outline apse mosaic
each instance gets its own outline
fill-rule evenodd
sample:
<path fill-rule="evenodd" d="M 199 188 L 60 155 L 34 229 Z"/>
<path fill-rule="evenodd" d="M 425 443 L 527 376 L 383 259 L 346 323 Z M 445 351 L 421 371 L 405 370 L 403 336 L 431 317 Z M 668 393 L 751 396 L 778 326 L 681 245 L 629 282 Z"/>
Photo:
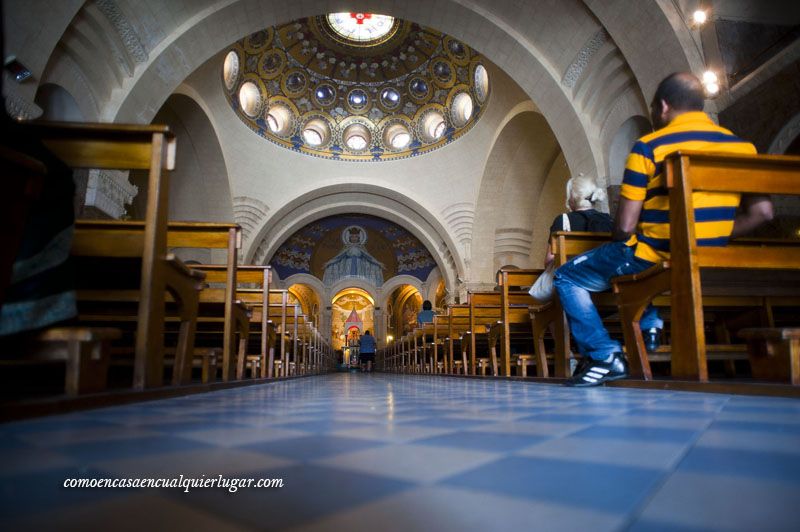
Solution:
<path fill-rule="evenodd" d="M 307 225 L 282 244 L 272 259 L 271 264 L 282 280 L 293 274 L 304 273 L 313 275 L 329 287 L 346 278 L 360 279 L 378 287 L 391 278 L 400 274 L 411 275 L 424 282 L 436 265 L 430 253 L 417 238 L 396 224 L 376 217 L 357 215 L 329 217 Z"/>
<path fill-rule="evenodd" d="M 250 129 L 271 142 L 302 153 L 325 158 L 354 161 L 378 161 L 415 156 L 443 146 L 467 132 L 480 117 L 490 92 L 484 57 L 459 41 L 429 28 L 389 16 L 367 13 L 333 13 L 299 20 L 253 33 L 232 46 L 225 58 L 222 71 L 223 86 L 234 112 Z"/>

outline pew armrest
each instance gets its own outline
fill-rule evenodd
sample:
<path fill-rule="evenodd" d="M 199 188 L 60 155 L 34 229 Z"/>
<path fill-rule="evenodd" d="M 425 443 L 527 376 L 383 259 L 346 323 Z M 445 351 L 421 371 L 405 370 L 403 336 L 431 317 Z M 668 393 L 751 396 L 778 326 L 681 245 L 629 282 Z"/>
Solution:
<path fill-rule="evenodd" d="M 180 273 L 186 276 L 199 281 L 204 281 L 206 277 L 206 273 L 202 271 L 190 268 L 186 264 L 173 254 L 171 253 L 166 255 L 166 261 L 168 265 L 176 270 Z"/>
<path fill-rule="evenodd" d="M 633 274 L 615 277 L 611 279 L 611 284 L 624 284 L 638 281 L 652 277 L 670 268 L 669 262 L 665 261 L 664 262 L 658 263 L 644 271 Z"/>

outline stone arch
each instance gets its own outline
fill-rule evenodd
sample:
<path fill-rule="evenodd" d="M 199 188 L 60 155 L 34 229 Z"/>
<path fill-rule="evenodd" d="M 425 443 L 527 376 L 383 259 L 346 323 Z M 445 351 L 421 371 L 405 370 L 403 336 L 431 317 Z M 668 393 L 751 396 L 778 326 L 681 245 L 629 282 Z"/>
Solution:
<path fill-rule="evenodd" d="M 168 124 L 179 140 L 180 148 L 176 153 L 176 167 L 170 177 L 170 220 L 200 220 L 228 222 L 233 220 L 233 207 L 227 169 L 218 136 L 207 114 L 195 100 L 183 94 L 173 94 L 166 102 L 153 120 Z"/>
<path fill-rule="evenodd" d="M 416 277 L 408 275 L 397 275 L 386 282 L 381 288 L 381 297 L 379 307 L 385 308 L 394 291 L 400 286 L 409 285 L 415 287 L 422 295 L 423 287 L 423 283 Z"/>
<path fill-rule="evenodd" d="M 320 301 L 323 302 L 330 298 L 328 296 L 328 291 L 321 281 L 316 277 L 312 275 L 304 273 L 297 273 L 289 276 L 285 279 L 279 281 L 279 285 L 283 288 L 287 288 L 295 284 L 302 284 L 307 285 L 313 289 Z M 278 273 L 273 271 L 273 274 Z"/>
<path fill-rule="evenodd" d="M 279 210 L 262 225 L 253 243 L 244 256 L 245 262 L 266 263 L 286 239 L 307 224 L 331 215 L 359 213 L 371 215 L 391 221 L 403 227 L 416 237 L 430 252 L 444 276 L 448 287 L 453 287 L 457 277 L 463 269 L 460 256 L 450 250 L 456 249 L 450 235 L 431 212 L 415 201 L 393 190 L 378 186 L 360 183 L 348 183 L 313 189 L 299 195 Z"/>
<path fill-rule="evenodd" d="M 786 122 L 779 132 L 770 144 L 768 151 L 771 154 L 786 154 L 789 147 L 795 143 L 800 136 L 800 112 Z"/>
<path fill-rule="evenodd" d="M 35 103 L 42 109 L 43 113 L 39 118 L 42 120 L 55 121 L 82 122 L 86 120 L 86 116 L 82 110 L 74 97 L 68 90 L 61 86 L 53 83 L 45 83 L 38 88 L 35 99 Z"/>
<path fill-rule="evenodd" d="M 549 168 L 546 179 L 542 187 L 533 222 L 534 232 L 532 242 L 530 259 L 534 267 L 542 267 L 546 247 L 549 240 L 549 229 L 554 217 L 566 210 L 565 204 L 566 196 L 565 185 L 570 176 L 563 153 L 557 156 Z"/>
<path fill-rule="evenodd" d="M 473 281 L 479 279 L 490 283 L 497 268 L 503 264 L 513 264 L 520 267 L 531 267 L 530 258 L 534 235 L 534 206 L 542 201 L 542 190 L 554 160 L 561 152 L 561 148 L 543 115 L 527 107 L 519 107 L 520 112 L 507 120 L 497 135 L 486 162 L 477 199 L 470 268 L 470 276 Z M 494 254 L 486 253 L 491 248 Z"/>
<path fill-rule="evenodd" d="M 636 140 L 653 129 L 648 118 L 638 115 L 629 118 L 620 125 L 613 137 L 609 150 L 608 160 L 609 172 L 609 185 L 621 185 L 627 156 Z"/>
<path fill-rule="evenodd" d="M 358 278 L 344 278 L 328 288 L 328 296 L 326 300 L 329 304 L 332 298 L 340 292 L 348 288 L 358 288 L 368 293 L 375 303 L 376 305 L 380 298 L 379 288 Z"/>

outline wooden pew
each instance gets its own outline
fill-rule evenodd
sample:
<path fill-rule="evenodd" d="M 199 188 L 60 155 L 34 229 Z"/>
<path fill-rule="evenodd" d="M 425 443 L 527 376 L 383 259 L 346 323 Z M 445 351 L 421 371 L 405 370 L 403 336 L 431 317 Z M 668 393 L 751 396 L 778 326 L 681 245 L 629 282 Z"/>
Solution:
<path fill-rule="evenodd" d="M 533 333 L 529 307 L 539 303 L 528 294 L 529 288 L 533 285 L 544 270 L 540 269 L 502 269 L 497 272 L 496 280 L 501 296 L 501 329 L 500 338 L 502 375 L 510 376 L 511 355 L 511 334 L 514 326 L 527 325 Z M 533 355 L 519 355 L 517 361 L 521 368 L 522 376 L 526 376 L 528 362 L 533 359 L 537 368 L 537 377 L 547 377 L 549 373 L 545 358 L 540 360 L 536 358 L 536 349 Z M 543 347 L 538 353 L 544 353 Z"/>
<path fill-rule="evenodd" d="M 284 375 L 281 373 L 276 374 L 275 367 L 280 363 L 281 368 L 286 366 L 287 355 L 285 342 L 280 342 L 280 351 L 276 357 L 276 349 L 279 340 L 277 330 L 284 330 L 288 314 L 294 310 L 289 308 L 287 290 L 269 288 L 269 281 L 267 277 L 266 290 L 262 281 L 262 288 L 256 289 L 237 289 L 237 296 L 253 308 L 251 322 L 257 324 L 261 331 L 261 351 L 259 356 L 265 358 L 260 365 L 262 378 L 271 378 Z M 266 272 L 261 275 L 268 275 Z"/>
<path fill-rule="evenodd" d="M 212 318 L 219 315 L 219 306 L 222 306 L 223 327 L 222 350 L 222 377 L 224 382 L 231 379 L 235 348 L 234 334 L 237 329 L 237 322 L 240 336 L 239 357 L 244 357 L 243 349 L 246 345 L 248 329 L 241 324 L 248 322 L 246 315 L 247 309 L 236 303 L 235 290 L 237 274 L 238 251 L 241 247 L 241 230 L 239 225 L 228 223 L 178 222 L 170 222 L 168 226 L 168 248 L 223 249 L 227 252 L 225 262 L 221 269 L 207 265 L 191 265 L 192 270 L 202 272 L 206 278 L 206 283 L 224 283 L 225 287 L 222 291 L 206 287 L 200 294 L 200 300 L 202 315 L 198 318 L 201 322 L 206 318 Z"/>
<path fill-rule="evenodd" d="M 735 241 L 725 247 L 700 247 L 696 245 L 693 195 L 695 191 L 755 194 L 800 195 L 800 158 L 779 156 L 741 156 L 706 154 L 685 151 L 672 154 L 665 160 L 665 180 L 670 196 L 671 233 L 670 238 L 671 260 L 667 263 L 659 264 L 626 283 L 621 283 L 619 290 L 623 298 L 631 291 L 637 291 L 639 299 L 669 290 L 672 298 L 672 327 L 682 332 L 673 336 L 671 365 L 673 378 L 708 382 L 707 350 L 703 314 L 704 294 L 701 271 L 709 269 L 762 271 L 787 270 L 795 272 L 800 269 L 800 246 L 764 240 L 756 250 L 752 245 L 743 245 Z M 629 359 L 641 367 L 646 364 L 647 356 L 639 339 L 628 340 Z M 642 315 L 637 308 L 627 309 L 634 319 Z"/>
<path fill-rule="evenodd" d="M 476 292 L 468 293 L 468 302 L 470 318 L 470 350 L 472 354 L 471 359 L 476 359 L 481 372 L 484 376 L 490 362 L 493 376 L 498 376 L 498 365 L 496 347 L 496 339 L 492 334 L 492 330 L 502 317 L 501 310 L 501 294 L 497 292 Z M 489 356 L 485 357 L 477 357 L 478 343 L 479 337 L 485 337 Z"/>
<path fill-rule="evenodd" d="M 451 359 L 451 367 L 455 370 L 458 366 L 455 359 L 456 349 L 454 343 L 458 338 L 461 363 L 461 368 L 464 375 L 470 374 L 475 375 L 476 366 L 475 351 L 470 349 L 471 345 L 471 339 L 470 316 L 469 305 L 465 304 L 455 304 L 447 306 L 448 326 L 448 349 Z M 468 351 L 470 353 L 469 364 L 467 357 Z"/>
<path fill-rule="evenodd" d="M 169 289 L 185 299 L 182 354 L 174 372 L 173 382 L 182 374 L 181 366 L 191 362 L 186 355 L 191 346 L 194 334 L 191 317 L 192 294 L 201 278 L 190 271 L 180 261 L 166 254 L 168 198 L 169 183 L 167 171 L 175 168 L 175 138 L 166 126 L 148 125 L 84 124 L 32 122 L 24 125 L 30 134 L 40 139 L 51 152 L 72 168 L 148 170 L 148 198 L 146 210 L 144 236 L 118 239 L 114 237 L 82 238 L 77 234 L 72 248 L 85 256 L 131 256 L 131 246 L 141 259 L 141 268 L 139 291 L 138 325 L 136 333 L 133 387 L 137 389 L 160 386 L 163 382 L 165 295 Z"/>
<path fill-rule="evenodd" d="M 628 291 L 624 298 L 616 287 L 628 279 L 637 280 L 653 272 L 644 272 L 612 280 L 612 292 L 592 293 L 592 298 L 597 307 L 611 316 L 611 325 L 618 325 L 622 329 L 632 377 L 650 379 L 652 375 L 639 326 L 639 320 L 642 312 L 649 302 L 660 308 L 668 308 L 671 303 L 670 297 L 658 295 L 660 291 L 649 292 L 645 301 L 638 291 Z M 544 350 L 543 338 L 549 324 L 553 323 L 555 346 L 554 363 L 556 377 L 569 378 L 570 369 L 569 362 L 571 343 L 568 324 L 557 297 L 550 303 L 531 307 L 534 333 L 534 348 L 538 360 Z M 558 266 L 575 257 L 609 241 L 610 235 L 605 233 L 559 232 L 554 235 L 551 245 Z M 706 305 L 711 309 L 732 309 L 759 306 L 761 300 L 726 295 L 724 288 L 706 296 Z M 715 359 L 729 361 L 741 358 L 742 350 L 727 343 L 712 346 Z M 671 349 L 665 346 L 652 356 L 652 360 L 669 360 Z M 638 337 L 641 348 L 639 352 L 627 338 Z M 630 307 L 640 305 L 634 321 L 635 311 Z M 618 317 L 614 315 L 614 310 L 619 312 Z"/>
<path fill-rule="evenodd" d="M 235 379 L 243 379 L 251 324 L 256 323 L 260 333 L 261 342 L 259 356 L 263 357 L 261 378 L 266 378 L 266 360 L 268 353 L 268 337 L 267 314 L 253 312 L 256 307 L 263 308 L 269 291 L 269 266 L 235 265 L 232 269 L 227 265 L 192 265 L 192 268 L 206 273 L 208 283 L 225 283 L 225 289 L 206 289 L 201 295 L 201 302 L 214 303 L 224 302 L 225 306 L 224 338 L 227 354 L 223 360 L 223 380 L 229 380 L 234 374 L 234 353 L 236 353 L 235 364 Z M 233 331 L 239 331 L 239 347 L 234 350 Z M 259 289 L 241 288 L 240 285 L 260 285 Z M 238 225 L 235 234 L 236 241 L 240 243 Z M 229 250 L 229 259 L 232 255 Z"/>

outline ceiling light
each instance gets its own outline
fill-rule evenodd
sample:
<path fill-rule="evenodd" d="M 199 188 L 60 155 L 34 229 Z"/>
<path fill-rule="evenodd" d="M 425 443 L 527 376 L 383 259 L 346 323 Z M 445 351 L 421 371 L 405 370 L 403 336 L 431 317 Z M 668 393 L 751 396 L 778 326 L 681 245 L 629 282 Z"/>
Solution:
<path fill-rule="evenodd" d="M 717 76 L 714 72 L 709 70 L 704 72 L 702 78 L 702 80 L 704 84 L 716 83 L 718 81 L 718 77 Z"/>
<path fill-rule="evenodd" d="M 693 14 L 693 21 L 695 25 L 699 26 L 704 24 L 707 20 L 707 14 L 705 10 L 696 10 Z"/>

